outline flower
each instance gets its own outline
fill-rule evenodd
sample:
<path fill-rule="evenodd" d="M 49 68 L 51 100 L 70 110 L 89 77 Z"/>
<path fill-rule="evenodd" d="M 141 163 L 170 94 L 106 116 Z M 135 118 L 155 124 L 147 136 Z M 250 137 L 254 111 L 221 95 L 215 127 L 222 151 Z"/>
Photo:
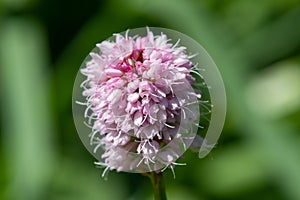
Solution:
<path fill-rule="evenodd" d="M 96 164 L 104 166 L 108 170 L 143 172 L 164 169 L 169 166 L 174 166 L 175 162 L 192 142 L 196 133 L 192 128 L 198 126 L 199 116 L 198 99 L 200 95 L 193 90 L 191 85 L 195 80 L 191 75 L 194 65 L 190 60 L 192 56 L 187 55 L 185 46 L 179 46 L 179 41 L 173 45 L 165 34 L 155 35 L 147 28 L 147 35 L 130 37 L 127 35 L 115 34 L 115 41 L 104 41 L 96 45 L 99 53 L 92 52 L 89 59 L 80 71 L 86 78 L 81 85 L 84 89 L 83 94 L 86 98 L 86 107 L 85 116 L 92 130 L 90 136 L 90 145 L 94 145 L 94 154 L 101 148 L 103 152 L 100 161 Z"/>

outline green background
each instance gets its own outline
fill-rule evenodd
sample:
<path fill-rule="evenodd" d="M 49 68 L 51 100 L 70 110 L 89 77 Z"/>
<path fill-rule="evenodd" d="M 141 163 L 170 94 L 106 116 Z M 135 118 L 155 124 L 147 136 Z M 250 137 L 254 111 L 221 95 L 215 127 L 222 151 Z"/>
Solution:
<path fill-rule="evenodd" d="M 296 0 L 155 0 L 108 0 L 104 1 L 90 0 L 79 1 L 63 0 L 0 0 L 0 129 L 0 199 L 9 200 L 61 199 L 114 200 L 152 199 L 151 183 L 146 177 L 136 174 L 110 172 L 107 180 L 101 178 L 102 169 L 94 167 L 95 160 L 83 147 L 73 124 L 71 104 L 72 88 L 77 71 L 82 61 L 95 44 L 109 37 L 114 33 L 145 26 L 156 26 L 168 28 L 187 34 L 203 45 L 216 63 L 224 79 L 227 95 L 228 109 L 225 127 L 217 146 L 205 159 L 198 159 L 197 155 L 189 152 L 183 160 L 188 165 L 175 167 L 176 180 L 168 170 L 165 175 L 168 198 L 176 200 L 186 199 L 193 200 L 236 200 L 260 199 L 267 200 L 300 200 L 300 56 L 300 1 Z"/>

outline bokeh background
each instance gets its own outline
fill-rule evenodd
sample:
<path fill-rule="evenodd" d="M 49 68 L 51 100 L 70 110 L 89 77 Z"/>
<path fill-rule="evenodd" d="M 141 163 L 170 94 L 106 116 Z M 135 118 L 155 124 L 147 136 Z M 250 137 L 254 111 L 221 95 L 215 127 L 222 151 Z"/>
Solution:
<path fill-rule="evenodd" d="M 168 198 L 175 200 L 250 200 L 254 199 L 271 200 L 300 200 L 300 28 L 300 1 L 296 0 L 114 0 L 101 1 L 97 0 L 0 0 L 0 129 L 0 199 L 7 200 L 53 200 L 97 200 L 115 200 L 152 199 L 151 186 L 147 177 L 136 174 L 110 172 L 107 181 L 100 177 L 103 170 L 95 167 L 93 158 L 82 145 L 73 124 L 71 104 L 72 88 L 77 71 L 83 60 L 96 43 L 110 37 L 113 33 L 144 26 L 157 26 L 174 29 L 190 36 L 204 46 L 218 66 L 224 80 L 227 93 L 228 109 L 225 127 L 217 146 L 205 159 L 198 159 L 197 154 L 189 152 L 183 160 L 189 165 L 176 167 L 176 180 L 168 170 L 165 176 Z"/>

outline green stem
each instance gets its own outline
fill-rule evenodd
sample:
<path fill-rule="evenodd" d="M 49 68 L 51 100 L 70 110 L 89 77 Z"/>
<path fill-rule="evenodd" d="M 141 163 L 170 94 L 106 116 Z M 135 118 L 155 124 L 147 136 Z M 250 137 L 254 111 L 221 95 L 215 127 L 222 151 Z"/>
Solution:
<path fill-rule="evenodd" d="M 151 172 L 150 176 L 149 176 L 151 180 L 153 186 L 154 192 L 154 199 L 157 200 L 167 200 L 166 195 L 164 182 L 163 180 L 163 176 L 162 172 L 158 173 L 154 172 Z"/>

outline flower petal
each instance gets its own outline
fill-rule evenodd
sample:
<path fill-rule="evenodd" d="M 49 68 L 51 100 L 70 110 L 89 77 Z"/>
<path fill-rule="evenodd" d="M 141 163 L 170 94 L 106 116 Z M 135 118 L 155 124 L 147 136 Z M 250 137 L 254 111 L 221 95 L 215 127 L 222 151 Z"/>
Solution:
<path fill-rule="evenodd" d="M 133 103 L 137 101 L 139 98 L 140 97 L 138 93 L 132 93 L 134 94 L 130 94 L 127 99 L 128 101 Z"/>
<path fill-rule="evenodd" d="M 134 124 L 137 126 L 141 126 L 143 121 L 143 114 L 139 111 L 137 111 L 134 115 Z"/>
<path fill-rule="evenodd" d="M 123 72 L 117 69 L 109 68 L 110 69 L 106 69 L 105 72 L 107 76 L 114 77 L 119 77 L 123 75 Z"/>

